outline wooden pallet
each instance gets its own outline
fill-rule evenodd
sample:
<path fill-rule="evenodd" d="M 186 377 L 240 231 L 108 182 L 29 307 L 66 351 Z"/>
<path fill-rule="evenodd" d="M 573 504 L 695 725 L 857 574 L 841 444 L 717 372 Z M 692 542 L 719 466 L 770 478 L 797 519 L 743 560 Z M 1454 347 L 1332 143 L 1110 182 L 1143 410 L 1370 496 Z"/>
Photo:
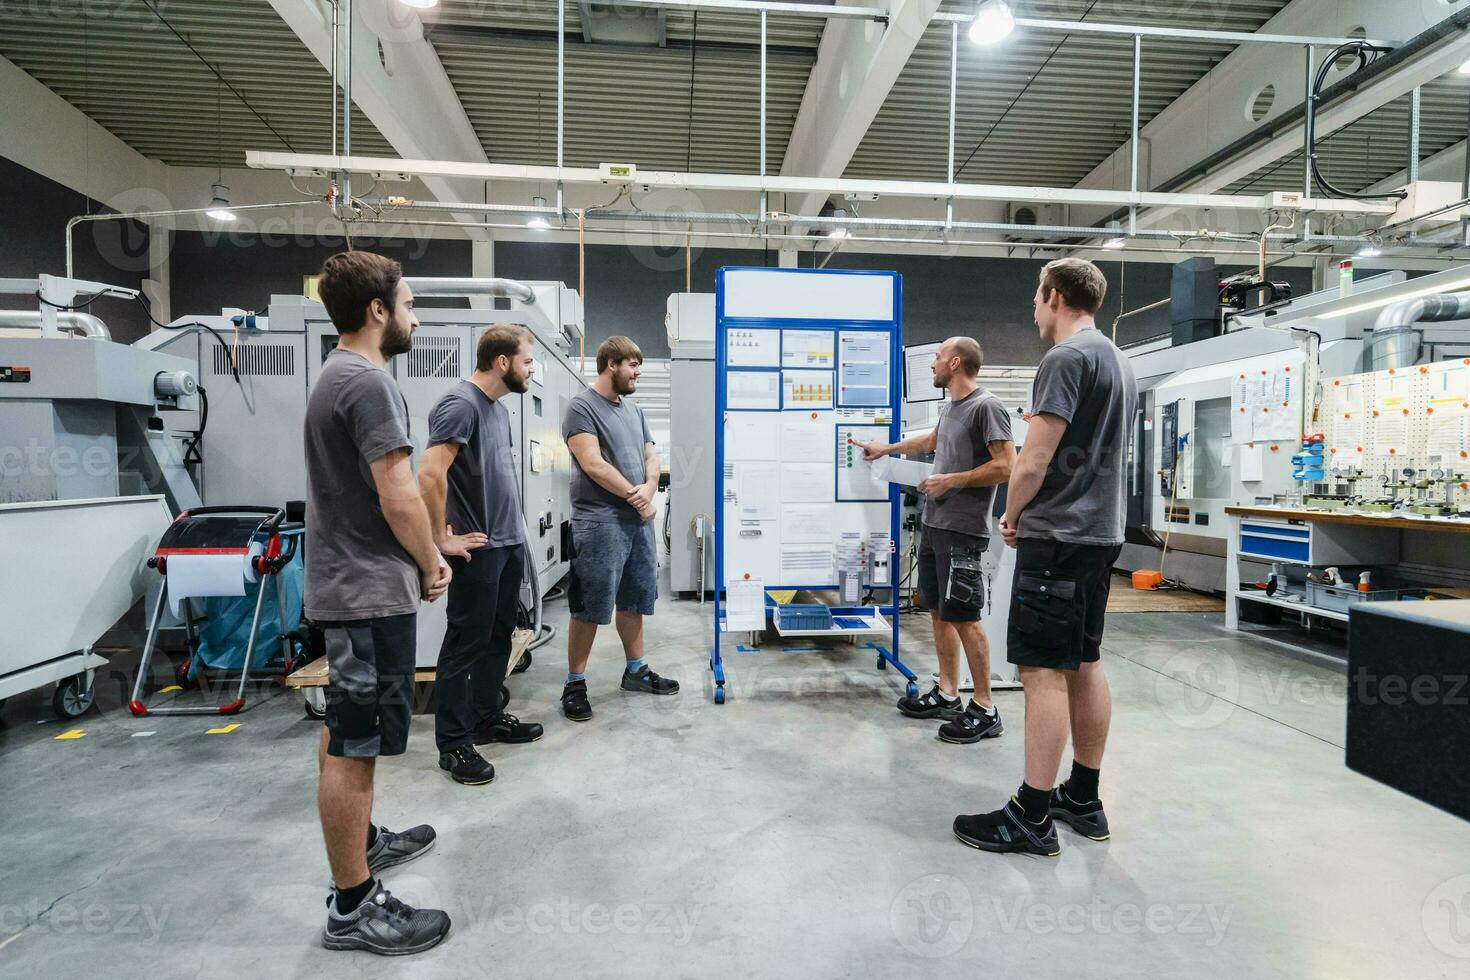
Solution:
<path fill-rule="evenodd" d="M 296 689 L 325 687 L 328 683 L 328 665 L 326 657 L 317 659 L 286 676 L 284 680 L 285 686 Z M 525 652 L 533 637 L 532 630 L 517 630 L 512 634 L 511 651 L 508 667 L 507 677 Z M 436 668 L 430 667 L 416 670 L 414 680 L 419 683 L 432 682 L 436 676 Z"/>

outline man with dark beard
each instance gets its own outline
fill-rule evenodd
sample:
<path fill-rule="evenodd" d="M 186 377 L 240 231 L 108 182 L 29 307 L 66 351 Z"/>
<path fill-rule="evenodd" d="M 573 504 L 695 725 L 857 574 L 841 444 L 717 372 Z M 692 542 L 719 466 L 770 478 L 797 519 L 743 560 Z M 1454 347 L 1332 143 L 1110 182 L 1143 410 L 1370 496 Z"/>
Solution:
<path fill-rule="evenodd" d="M 390 895 L 376 876 L 429 850 L 436 832 L 425 824 L 397 834 L 371 822 L 376 757 L 404 754 L 411 720 L 417 612 L 421 598 L 433 602 L 445 593 L 452 575 L 435 544 L 429 516 L 413 476 L 407 403 L 385 366 L 389 359 L 410 349 L 416 323 L 412 295 L 397 262 L 371 253 L 349 250 L 325 261 L 317 291 L 340 337 L 337 348 L 326 357 L 309 399 L 303 432 L 307 475 L 305 613 L 322 630 L 329 667 L 325 725 L 319 751 L 319 811 L 333 882 L 323 943 L 329 949 L 361 949 L 384 955 L 412 954 L 433 947 L 449 932 L 450 919 L 443 911 L 411 908 Z"/>
<path fill-rule="evenodd" d="M 437 402 L 429 416 L 430 437 L 419 478 L 439 547 L 455 572 L 448 599 L 448 627 L 442 644 L 436 672 L 437 705 L 435 734 L 441 768 L 460 784 L 481 785 L 492 782 L 496 770 L 473 747 L 492 742 L 529 743 L 542 737 L 542 725 L 522 722 L 502 710 L 501 691 L 507 672 L 525 556 L 524 517 L 513 464 L 510 415 L 503 401 L 507 395 L 525 393 L 534 370 L 534 343 L 530 333 L 518 326 L 496 325 L 486 330 L 478 342 L 475 372 Z"/>

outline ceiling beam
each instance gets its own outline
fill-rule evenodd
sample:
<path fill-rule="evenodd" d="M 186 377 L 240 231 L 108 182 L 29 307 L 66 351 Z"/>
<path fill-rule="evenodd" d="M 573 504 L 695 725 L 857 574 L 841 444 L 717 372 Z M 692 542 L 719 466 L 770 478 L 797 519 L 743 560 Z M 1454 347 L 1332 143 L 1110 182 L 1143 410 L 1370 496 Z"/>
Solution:
<path fill-rule="evenodd" d="M 1167 187 L 1181 193 L 1212 194 L 1304 148 L 1303 124 L 1284 121 L 1272 128 L 1272 121 L 1300 110 L 1306 99 L 1306 51 L 1265 45 L 1242 45 L 1142 128 L 1140 144 L 1148 144 L 1141 188 Z M 1363 0 L 1294 0 L 1263 27 L 1263 34 L 1317 36 L 1329 24 L 1345 35 L 1360 26 L 1369 37 L 1415 37 L 1456 13 L 1437 4 L 1386 4 Z M 1315 123 L 1319 140 L 1404 94 L 1455 69 L 1470 53 L 1470 38 L 1462 35 L 1441 41 L 1320 112 Z M 1129 140 L 1076 186 L 1091 189 L 1114 187 L 1129 174 L 1132 146 Z M 1199 216 L 1176 218 L 1177 208 L 1140 215 L 1140 223 L 1156 226 L 1172 220 L 1202 220 Z M 1242 147 L 1204 173 L 1181 178 L 1211 156 L 1238 145 Z M 1274 97 L 1262 118 L 1252 118 L 1251 107 L 1269 86 Z M 1108 216 L 1108 212 L 1078 211 L 1072 216 L 1075 224 L 1093 223 Z M 1328 76 L 1329 87 L 1345 77 L 1341 72 Z M 1318 64 L 1330 51 L 1317 49 L 1315 59 Z"/>
<path fill-rule="evenodd" d="M 837 178 L 843 174 L 940 4 L 938 0 L 891 0 L 888 26 L 856 20 L 828 20 L 779 173 L 785 177 Z M 786 210 L 796 214 L 816 214 L 828 196 L 823 193 L 808 193 L 787 201 Z"/>
<path fill-rule="evenodd" d="M 401 155 L 488 163 L 488 158 L 432 45 L 424 35 L 418 15 L 395 0 L 354 0 L 352 101 Z M 269 0 L 276 11 L 324 67 L 331 70 L 334 42 L 330 20 L 323 19 L 323 5 L 310 0 Z M 479 180 L 426 176 L 423 184 L 442 202 L 480 202 L 483 198 L 483 185 Z M 470 224 L 475 220 L 467 215 L 456 217 Z"/>

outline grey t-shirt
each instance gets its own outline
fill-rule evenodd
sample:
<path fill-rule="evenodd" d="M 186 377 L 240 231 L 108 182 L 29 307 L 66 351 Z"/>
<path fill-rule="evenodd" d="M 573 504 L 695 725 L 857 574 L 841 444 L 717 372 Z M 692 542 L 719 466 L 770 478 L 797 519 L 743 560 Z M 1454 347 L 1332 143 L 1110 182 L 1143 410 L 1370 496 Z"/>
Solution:
<path fill-rule="evenodd" d="M 990 461 L 989 443 L 1012 441 L 1011 418 L 999 398 L 986 389 L 978 388 L 967 396 L 942 408 L 938 424 L 934 472 L 938 474 L 950 474 L 970 471 Z M 970 487 L 953 490 L 940 497 L 926 497 L 922 521 L 926 526 L 984 537 L 990 533 L 990 520 L 996 493 L 996 485 L 984 487 Z"/>
<path fill-rule="evenodd" d="M 569 440 L 573 435 L 589 433 L 597 437 L 602 458 L 612 465 L 634 486 L 646 482 L 645 445 L 653 441 L 643 411 L 627 397 L 621 397 L 616 404 L 590 388 L 575 396 L 568 406 L 562 426 L 563 437 Z M 606 523 L 642 524 L 643 520 L 630 503 L 603 488 L 584 472 L 574 456 L 571 489 L 574 519 Z"/>
<path fill-rule="evenodd" d="M 417 612 L 420 600 L 420 582 L 416 563 L 398 542 L 382 511 L 369 465 L 396 449 L 411 449 L 407 404 L 392 377 L 357 353 L 338 348 L 328 355 L 308 402 L 304 428 L 307 477 L 305 611 L 312 619 L 331 621 L 371 619 Z"/>
<path fill-rule="evenodd" d="M 1126 456 L 1137 403 L 1137 384 L 1130 364 L 1113 343 L 1098 330 L 1089 327 L 1045 353 L 1034 382 L 1032 413 L 1057 415 L 1068 423 L 1037 494 L 1021 514 L 1018 536 L 1081 544 L 1114 545 L 1124 542 L 1127 496 Z"/>
<path fill-rule="evenodd" d="M 461 447 L 447 475 L 446 519 L 458 535 L 473 531 L 487 534 L 490 547 L 509 547 L 525 541 L 524 522 L 512 453 L 512 436 L 509 413 L 505 405 L 491 398 L 474 383 L 466 379 L 438 400 L 429 415 L 429 446 L 453 443 Z"/>

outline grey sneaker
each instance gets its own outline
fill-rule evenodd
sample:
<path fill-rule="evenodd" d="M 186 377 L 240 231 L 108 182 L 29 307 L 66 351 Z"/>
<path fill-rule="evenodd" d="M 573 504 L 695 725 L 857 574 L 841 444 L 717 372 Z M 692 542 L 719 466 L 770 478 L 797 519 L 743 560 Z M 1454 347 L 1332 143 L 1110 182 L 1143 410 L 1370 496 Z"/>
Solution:
<path fill-rule="evenodd" d="M 662 695 L 672 695 L 678 693 L 680 687 L 677 681 L 663 677 L 653 672 L 645 663 L 636 674 L 625 670 L 621 680 L 621 690 Z"/>
<path fill-rule="evenodd" d="M 963 712 L 939 728 L 936 736 L 943 741 L 956 744 L 968 744 L 1000 736 L 1005 732 L 998 711 L 994 706 L 988 711 L 979 707 L 972 699 Z"/>
<path fill-rule="evenodd" d="M 378 827 L 377 839 L 367 854 L 368 868 L 371 875 L 375 877 L 384 870 L 406 863 L 424 854 L 434 846 L 436 834 L 432 827 L 426 824 L 416 826 L 400 833 L 393 832 L 382 826 Z"/>
<path fill-rule="evenodd" d="M 441 910 L 415 909 L 399 901 L 379 884 L 373 893 L 348 915 L 341 915 L 337 913 L 335 892 L 327 899 L 328 915 L 327 925 L 322 935 L 323 947 L 335 950 L 364 950 L 384 956 L 408 955 L 428 950 L 443 940 L 449 931 L 451 924 L 449 916 Z"/>

